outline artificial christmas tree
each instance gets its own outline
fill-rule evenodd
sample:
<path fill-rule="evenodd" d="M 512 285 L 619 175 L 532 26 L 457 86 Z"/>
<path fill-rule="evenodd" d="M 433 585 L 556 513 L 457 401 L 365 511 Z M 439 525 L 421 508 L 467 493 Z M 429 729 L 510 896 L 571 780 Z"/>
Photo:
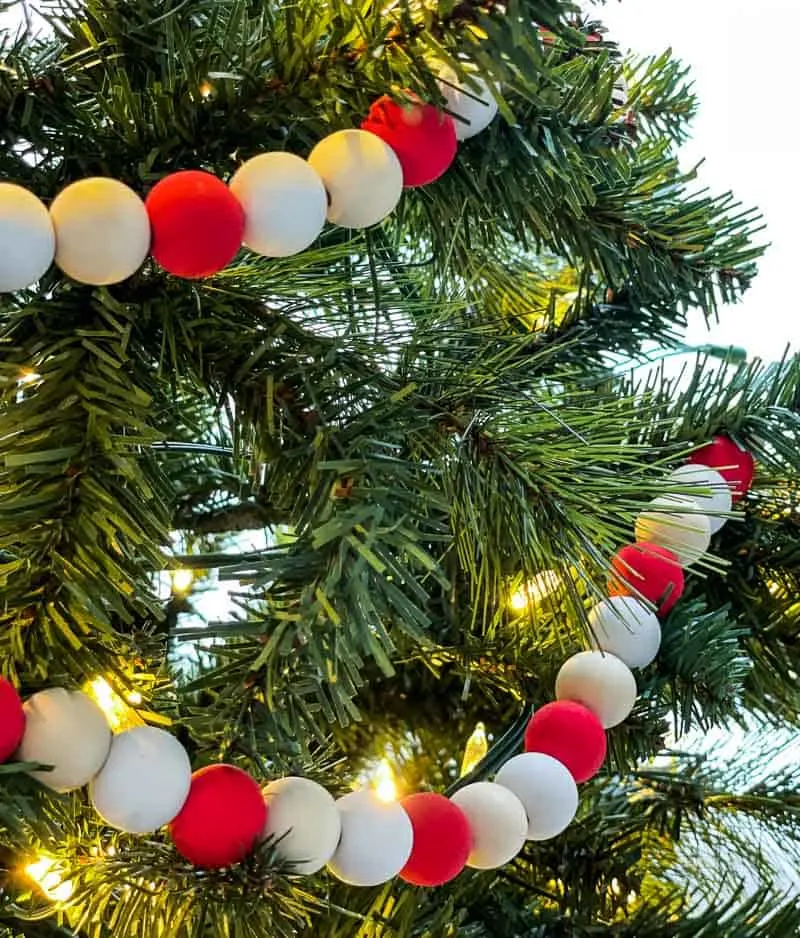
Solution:
<path fill-rule="evenodd" d="M 798 857 L 796 774 L 739 751 L 727 763 L 663 751 L 671 735 L 749 721 L 798 724 L 796 489 L 800 361 L 766 366 L 700 356 L 692 379 L 676 386 L 660 375 L 636 384 L 619 369 L 655 344 L 676 348 L 688 308 L 715 315 L 754 275 L 756 216 L 733 201 L 696 193 L 674 157 L 694 106 L 679 65 L 664 58 L 623 66 L 614 46 L 566 0 L 356 3 L 345 0 L 59 0 L 43 6 L 43 31 L 6 32 L 0 81 L 0 608 L 1 716 L 0 925 L 9 935 L 148 936 L 378 935 L 587 936 L 792 935 L 800 917 L 762 844 L 773 835 L 786 857 Z"/>

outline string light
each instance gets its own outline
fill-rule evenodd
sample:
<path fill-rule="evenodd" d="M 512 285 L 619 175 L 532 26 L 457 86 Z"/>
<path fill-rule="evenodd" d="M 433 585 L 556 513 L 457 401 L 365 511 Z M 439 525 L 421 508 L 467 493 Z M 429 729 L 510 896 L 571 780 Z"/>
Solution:
<path fill-rule="evenodd" d="M 481 761 L 486 755 L 488 751 L 488 741 L 484 723 L 479 721 L 467 742 L 465 749 L 461 767 L 460 776 L 463 777 L 471 772 Z"/>
<path fill-rule="evenodd" d="M 186 595 L 191 589 L 194 579 L 194 571 L 187 568 L 179 568 L 171 572 L 172 588 L 174 593 L 178 595 Z"/>
<path fill-rule="evenodd" d="M 20 373 L 20 375 L 17 381 L 18 386 L 25 386 L 33 384 L 41 380 L 41 375 L 31 368 L 24 368 Z"/>
<path fill-rule="evenodd" d="M 57 869 L 58 861 L 51 857 L 41 856 L 35 861 L 25 866 L 25 874 L 38 885 L 41 890 L 49 899 L 59 902 L 65 902 L 71 897 L 74 887 L 70 880 L 64 881 L 62 875 Z"/>
<path fill-rule="evenodd" d="M 84 692 L 95 701 L 105 714 L 110 726 L 114 732 L 140 725 L 142 721 L 129 705 L 135 706 L 142 703 L 141 695 L 135 691 L 131 692 L 127 697 L 127 701 L 120 696 L 103 677 L 97 677 L 84 686 Z"/>
<path fill-rule="evenodd" d="M 393 770 L 388 760 L 384 758 L 379 765 L 374 776 L 372 786 L 376 795 L 381 801 L 390 802 L 397 800 L 398 790 L 397 784 Z"/>
<path fill-rule="evenodd" d="M 562 585 L 562 581 L 558 573 L 552 570 L 545 570 L 538 574 L 511 595 L 509 602 L 511 609 L 516 612 L 521 612 L 529 606 L 538 604 L 556 592 Z"/>

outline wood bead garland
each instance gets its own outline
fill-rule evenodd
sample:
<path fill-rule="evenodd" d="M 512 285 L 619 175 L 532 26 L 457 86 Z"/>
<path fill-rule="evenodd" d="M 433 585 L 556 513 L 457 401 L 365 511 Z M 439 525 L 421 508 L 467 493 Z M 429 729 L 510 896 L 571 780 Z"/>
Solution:
<path fill-rule="evenodd" d="M 238 862 L 248 855 L 261 837 L 267 818 L 267 807 L 257 783 L 243 770 L 233 765 L 215 764 L 198 770 L 192 776 L 188 795 L 182 808 L 170 824 L 169 833 L 178 852 L 193 865 L 203 868 L 222 868 Z"/>
<path fill-rule="evenodd" d="M 492 122 L 498 111 L 498 105 L 487 83 L 481 77 L 470 75 L 467 80 L 460 80 L 455 71 L 448 66 L 443 66 L 439 74 L 439 87 L 447 103 L 448 110 L 457 117 L 453 120 L 456 136 L 459 141 L 471 138 L 481 132 Z"/>
<path fill-rule="evenodd" d="M 108 757 L 102 768 L 90 783 L 89 794 L 95 810 L 109 825 L 126 832 L 140 834 L 152 833 L 172 821 L 183 807 L 189 793 L 192 777 L 190 761 L 184 748 L 176 738 L 164 730 L 149 726 L 137 726 L 114 736 Z"/>
<path fill-rule="evenodd" d="M 143 202 L 131 188 L 113 178 L 94 177 L 76 181 L 61 191 L 51 204 L 50 213 L 56 237 L 55 262 L 67 276 L 80 283 L 98 286 L 116 284 L 132 276 L 143 264 L 150 249 L 151 233 L 148 215 Z"/>
<path fill-rule="evenodd" d="M 464 813 L 471 831 L 472 845 L 465 865 L 475 869 L 495 869 L 503 866 L 515 857 L 522 848 L 528 832 L 528 819 L 522 802 L 510 789 L 494 782 L 477 782 L 464 786 L 450 798 Z"/>
<path fill-rule="evenodd" d="M 708 518 L 700 512 L 698 504 L 690 497 L 670 494 L 656 497 L 647 509 L 640 514 L 635 523 L 635 535 L 638 542 L 652 543 L 667 549 L 676 555 L 681 565 L 685 567 L 697 562 L 710 547 L 711 530 Z"/>
<path fill-rule="evenodd" d="M 262 832 L 262 840 L 271 837 L 276 839 L 275 850 L 280 858 L 291 864 L 292 872 L 300 874 L 313 874 L 329 862 L 337 848 L 341 835 L 341 819 L 333 797 L 323 787 L 308 779 L 299 777 L 286 777 L 272 782 L 264 788 L 263 794 L 267 805 L 267 820 Z"/>
<path fill-rule="evenodd" d="M 715 469 L 730 485 L 734 504 L 743 498 L 752 485 L 755 474 L 755 461 L 752 455 L 741 448 L 727 436 L 721 435 L 714 437 L 710 443 L 693 452 L 687 461 Z"/>
<path fill-rule="evenodd" d="M 524 739 L 525 751 L 542 753 L 552 756 L 568 769 L 577 783 L 585 782 L 597 774 L 605 758 L 607 745 L 602 723 L 592 711 L 578 702 L 567 700 L 558 700 L 542 706 L 533 714 L 526 729 Z"/>
<path fill-rule="evenodd" d="M 42 764 L 53 768 L 32 771 L 31 775 L 44 785 L 58 792 L 65 792 L 80 788 L 89 783 L 105 763 L 112 741 L 111 729 L 102 710 L 86 695 L 80 691 L 70 692 L 61 688 L 51 688 L 38 692 L 25 702 L 25 730 L 17 755 L 20 761 Z"/>
<path fill-rule="evenodd" d="M 397 876 L 408 861 L 413 845 L 413 828 L 408 815 L 399 803 L 382 801 L 372 790 L 360 790 L 345 795 L 336 802 L 341 820 L 341 839 L 328 865 L 332 874 L 342 881 L 351 885 L 368 887 L 379 885 Z"/>
<path fill-rule="evenodd" d="M 371 132 L 385 141 L 396 154 L 402 168 L 404 188 L 413 188 L 430 184 L 444 174 L 454 160 L 457 149 L 457 138 L 453 119 L 433 106 L 412 100 L 400 104 L 386 95 L 373 102 L 366 119 L 362 123 L 362 129 Z"/>
<path fill-rule="evenodd" d="M 32 287 L 49 270 L 55 255 L 55 235 L 50 216 L 46 207 L 35 195 L 19 185 L 0 181 L 0 293 L 12 293 Z"/>
<path fill-rule="evenodd" d="M 244 163 L 234 175 L 229 185 L 231 192 L 243 209 L 245 221 L 243 236 L 244 245 L 253 252 L 268 257 L 287 257 L 307 249 L 319 236 L 325 223 L 327 210 L 327 196 L 321 177 L 304 159 L 286 152 L 271 152 L 256 156 Z"/>
<path fill-rule="evenodd" d="M 165 270 L 176 276 L 189 279 L 205 278 L 218 273 L 233 260 L 241 246 L 245 223 L 243 210 L 226 185 L 210 173 L 194 170 L 187 170 L 168 175 L 155 185 L 145 200 L 152 231 L 152 256 Z"/>
<path fill-rule="evenodd" d="M 25 712 L 20 698 L 14 686 L 5 678 L 0 675 L 0 763 L 4 762 L 15 752 L 23 737 L 25 726 Z"/>
<path fill-rule="evenodd" d="M 626 595 L 643 598 L 653 604 L 659 616 L 666 616 L 682 596 L 685 586 L 685 575 L 677 557 L 672 551 L 648 541 L 624 546 L 612 558 L 607 587 L 610 596 Z"/>
<path fill-rule="evenodd" d="M 368 228 L 381 222 L 392 212 L 401 198 L 403 186 L 403 173 L 399 160 L 390 146 L 378 137 L 363 130 L 341 130 L 322 139 L 314 148 L 308 158 L 309 165 L 319 174 L 327 191 L 329 201 L 327 219 L 340 227 L 358 229 Z"/>
<path fill-rule="evenodd" d="M 592 645 L 619 658 L 630 668 L 643 668 L 654 660 L 660 647 L 661 629 L 657 617 L 640 600 L 627 596 L 617 596 L 601 601 L 590 610 L 588 618 L 592 636 Z"/>
<path fill-rule="evenodd" d="M 601 651 L 585 651 L 574 655 L 565 662 L 558 673 L 555 685 L 555 692 L 557 700 L 572 700 L 592 711 L 606 730 L 623 722 L 634 707 L 637 694 L 637 687 L 634 675 L 624 662 L 612 654 Z"/>
<path fill-rule="evenodd" d="M 439 886 L 453 879 L 463 870 L 472 849 L 472 837 L 467 818 L 457 804 L 442 795 L 432 792 L 421 792 L 404 797 L 400 803 L 411 821 L 413 836 L 412 850 L 406 863 L 399 873 L 400 878 L 414 886 Z"/>
<path fill-rule="evenodd" d="M 578 793 L 574 778 L 566 767 L 556 759 L 546 754 L 535 752 L 527 752 L 513 757 L 503 765 L 496 777 L 496 782 L 510 790 L 522 803 L 528 819 L 527 840 L 549 840 L 561 833 L 572 822 L 578 806 Z"/>
<path fill-rule="evenodd" d="M 668 483 L 690 490 L 688 494 L 706 515 L 712 535 L 721 529 L 727 521 L 725 516 L 731 509 L 733 500 L 731 487 L 725 479 L 718 471 L 698 463 L 687 463 L 671 472 L 667 478 Z"/>

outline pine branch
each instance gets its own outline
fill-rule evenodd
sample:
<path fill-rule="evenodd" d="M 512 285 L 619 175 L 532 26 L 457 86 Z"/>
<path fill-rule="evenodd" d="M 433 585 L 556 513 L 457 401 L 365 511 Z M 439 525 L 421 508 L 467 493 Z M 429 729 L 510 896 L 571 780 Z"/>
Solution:
<path fill-rule="evenodd" d="M 278 524 L 286 524 L 289 520 L 289 515 L 256 502 L 245 502 L 237 505 L 223 507 L 216 510 L 179 514 L 174 521 L 175 527 L 189 530 L 198 535 L 204 535 L 237 532 L 260 529 Z"/>

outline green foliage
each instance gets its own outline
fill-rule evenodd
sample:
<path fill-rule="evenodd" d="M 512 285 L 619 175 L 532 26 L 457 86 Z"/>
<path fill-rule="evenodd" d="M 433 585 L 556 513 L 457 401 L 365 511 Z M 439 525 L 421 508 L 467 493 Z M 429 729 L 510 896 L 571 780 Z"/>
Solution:
<path fill-rule="evenodd" d="M 241 866 L 209 875 L 183 865 L 162 834 L 136 839 L 106 830 L 81 795 L 48 796 L 13 763 L 0 771 L 0 935 L 243 938 L 259 935 L 461 936 L 755 936 L 785 938 L 800 928 L 797 910 L 772 875 L 758 836 L 771 835 L 797 859 L 797 773 L 760 773 L 747 758 L 726 766 L 680 755 L 652 763 L 674 734 L 767 718 L 790 727 L 798 722 L 797 408 L 800 361 L 725 363 L 707 357 L 678 385 L 656 375 L 639 384 L 618 376 L 618 364 L 678 341 L 690 307 L 714 316 L 746 288 L 755 271 L 759 217 L 728 196 L 699 192 L 674 155 L 696 108 L 685 69 L 668 56 L 623 62 L 613 42 L 586 43 L 595 27 L 567 0 L 359 3 L 347 0 L 55 0 L 42 4 L 47 30 L 0 34 L 0 174 L 48 199 L 69 182 L 93 174 L 118 177 L 142 194 L 176 168 L 206 168 L 225 179 L 252 154 L 282 148 L 304 155 L 329 131 L 357 125 L 373 98 L 407 88 L 441 105 L 436 62 L 476 69 L 498 89 L 500 116 L 485 133 L 463 144 L 449 173 L 428 188 L 408 191 L 387 223 L 363 233 L 330 229 L 302 256 L 270 261 L 247 254 L 209 281 L 176 281 L 150 262 L 125 283 L 92 291 L 52 270 L 36 292 L 0 297 L 0 663 L 27 693 L 55 683 L 76 687 L 101 674 L 121 693 L 141 693 L 140 719 L 172 726 L 198 766 L 223 758 L 266 778 L 285 772 L 306 774 L 342 794 L 389 753 L 407 789 L 455 789 L 465 740 L 479 720 L 487 723 L 494 745 L 470 778 L 487 778 L 518 747 L 529 709 L 550 700 L 557 669 L 587 638 L 586 611 L 604 591 L 608 557 L 631 536 L 635 515 L 663 486 L 663 471 L 718 431 L 732 434 L 759 460 L 758 483 L 667 621 L 660 658 L 638 675 L 640 698 L 628 722 L 610 732 L 605 774 L 583 789 L 579 819 L 561 838 L 527 847 L 516 863 L 494 874 L 469 873 L 434 893 L 396 884 L 355 891 L 323 875 L 302 880 L 280 865 L 271 843 Z M 199 594 L 163 596 L 164 570 L 187 566 L 233 589 L 234 611 L 206 623 L 191 615 Z M 76 889 L 60 914 L 20 871 L 38 852 L 56 856 Z M 509 596 L 545 570 L 556 586 L 520 612 Z M 632 115 L 613 109 L 611 89 L 622 71 L 630 82 Z M 537 23 L 554 31 L 544 44 Z"/>

